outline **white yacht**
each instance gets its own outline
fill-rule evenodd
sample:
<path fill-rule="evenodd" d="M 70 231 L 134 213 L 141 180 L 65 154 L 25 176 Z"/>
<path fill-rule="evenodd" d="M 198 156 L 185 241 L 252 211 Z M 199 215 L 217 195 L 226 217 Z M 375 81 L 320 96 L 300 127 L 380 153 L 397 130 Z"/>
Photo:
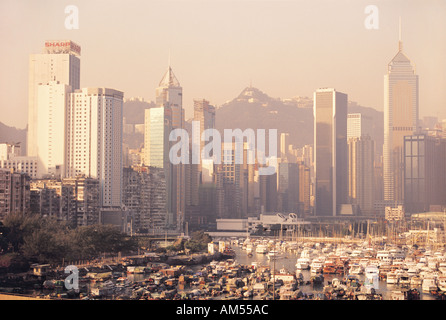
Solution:
<path fill-rule="evenodd" d="M 396 271 L 392 271 L 388 273 L 386 279 L 387 284 L 398 284 L 399 280 L 399 272 Z"/>
<path fill-rule="evenodd" d="M 432 290 L 437 290 L 437 281 L 435 277 L 425 277 L 423 280 L 422 287 L 422 291 L 426 293 L 428 293 Z"/>
<path fill-rule="evenodd" d="M 256 247 L 256 253 L 262 254 L 266 254 L 268 251 L 267 246 L 263 244 L 258 244 Z"/>
<path fill-rule="evenodd" d="M 310 272 L 314 274 L 321 273 L 323 272 L 323 268 L 324 262 L 322 259 L 314 259 L 311 264 L 310 267 Z"/>
<path fill-rule="evenodd" d="M 302 270 L 310 269 L 310 264 L 311 262 L 309 258 L 304 258 L 300 257 L 302 258 L 297 259 L 296 265 L 295 265 L 297 269 Z"/>
<path fill-rule="evenodd" d="M 378 259 L 380 263 L 384 262 L 389 263 L 391 263 L 393 259 L 393 257 L 390 251 L 386 250 L 379 250 L 376 255 L 376 259 Z"/>
<path fill-rule="evenodd" d="M 412 287 L 415 286 L 421 286 L 423 281 L 423 280 L 419 275 L 416 275 L 412 276 L 410 280 L 410 284 Z"/>
<path fill-rule="evenodd" d="M 373 265 L 368 265 L 365 269 L 365 275 L 368 277 L 376 276 L 377 278 L 379 275 L 379 268 L 375 265 L 371 264 Z"/>
<path fill-rule="evenodd" d="M 438 269 L 442 274 L 446 275 L 446 262 L 439 262 Z"/>
<path fill-rule="evenodd" d="M 438 288 L 443 291 L 446 291 L 446 276 L 439 276 L 437 280 L 438 280 Z"/>
<path fill-rule="evenodd" d="M 350 269 L 349 274 L 351 274 L 360 275 L 364 273 L 364 268 L 361 264 L 357 263 L 358 264 L 353 264 Z"/>
<path fill-rule="evenodd" d="M 399 274 L 399 284 L 402 286 L 409 286 L 410 284 L 410 277 L 408 273 L 406 272 L 404 272 Z"/>
<path fill-rule="evenodd" d="M 272 251 L 269 251 L 267 255 L 268 259 L 273 260 L 271 259 L 276 259 L 276 260 L 284 256 L 283 255 L 280 251 L 274 250 L 270 250 Z"/>

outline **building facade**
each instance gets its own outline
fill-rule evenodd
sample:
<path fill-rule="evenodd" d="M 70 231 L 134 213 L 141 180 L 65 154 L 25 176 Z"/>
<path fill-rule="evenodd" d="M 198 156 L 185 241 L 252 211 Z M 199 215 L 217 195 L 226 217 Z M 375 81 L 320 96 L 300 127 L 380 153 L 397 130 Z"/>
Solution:
<path fill-rule="evenodd" d="M 336 216 L 341 206 L 339 205 L 347 203 L 347 190 L 348 186 L 347 179 L 347 142 L 346 138 L 347 134 L 347 94 L 339 92 L 334 89 L 318 89 L 314 94 L 314 160 L 315 182 L 315 214 L 318 216 Z"/>
<path fill-rule="evenodd" d="M 63 40 L 59 41 L 46 41 L 42 54 L 31 54 L 29 58 L 28 114 L 27 156 L 38 156 L 38 151 L 37 144 L 39 140 L 38 135 L 39 130 L 43 130 L 46 128 L 40 128 L 38 120 L 40 111 L 37 109 L 37 105 L 39 97 L 38 92 L 39 85 L 44 85 L 53 81 L 57 81 L 62 85 L 69 85 L 73 91 L 80 88 L 80 54 L 81 50 L 80 46 L 69 40 Z"/>
<path fill-rule="evenodd" d="M 121 206 L 122 172 L 122 119 L 123 93 L 114 89 L 104 88 L 83 88 L 72 93 L 67 113 L 66 148 L 66 162 L 65 177 L 75 177 L 79 175 L 83 175 L 99 180 L 101 192 L 100 197 L 101 206 Z"/>
<path fill-rule="evenodd" d="M 398 52 L 388 65 L 388 69 L 387 73 L 384 77 L 384 137 L 383 160 L 384 200 L 385 201 L 394 205 L 402 204 L 404 197 L 403 149 L 404 137 L 415 133 L 417 129 L 419 107 L 418 77 L 412 64 L 408 57 L 403 53 L 402 46 L 402 42 L 400 37 Z"/>

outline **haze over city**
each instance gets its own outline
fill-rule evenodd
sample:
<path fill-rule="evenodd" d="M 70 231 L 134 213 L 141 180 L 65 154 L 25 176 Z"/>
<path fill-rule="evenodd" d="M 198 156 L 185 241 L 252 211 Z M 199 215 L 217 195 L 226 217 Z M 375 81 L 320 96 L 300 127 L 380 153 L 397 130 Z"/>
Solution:
<path fill-rule="evenodd" d="M 398 50 L 398 19 L 402 18 L 402 38 L 404 51 L 414 64 L 420 79 L 419 117 L 434 116 L 440 119 L 446 118 L 446 32 L 446 2 L 440 1 L 311 1 L 128 1 L 13 1 L 3 0 L 0 4 L 0 36 L 3 44 L 0 81 L 0 98 L 1 122 L 21 129 L 27 126 L 28 54 L 41 52 L 44 41 L 50 39 L 70 39 L 81 45 L 81 87 L 103 86 L 123 91 L 126 98 L 141 97 L 149 101 L 155 98 L 154 90 L 166 69 L 169 59 L 184 90 L 183 101 L 187 119 L 193 115 L 193 99 L 204 98 L 218 106 L 238 95 L 250 83 L 273 97 L 288 98 L 296 96 L 311 96 L 318 87 L 333 87 L 348 94 L 349 100 L 383 111 L 383 80 L 388 64 Z M 370 30 L 363 25 L 367 15 L 363 10 L 371 3 L 379 8 L 379 28 Z M 79 7 L 79 29 L 67 30 L 64 25 L 66 16 L 65 9 L 69 4 Z"/>

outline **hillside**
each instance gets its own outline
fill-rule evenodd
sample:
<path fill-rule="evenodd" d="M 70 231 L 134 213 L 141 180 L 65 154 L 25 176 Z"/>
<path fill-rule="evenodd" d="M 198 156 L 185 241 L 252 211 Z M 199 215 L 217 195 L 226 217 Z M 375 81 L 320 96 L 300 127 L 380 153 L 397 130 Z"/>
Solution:
<path fill-rule="evenodd" d="M 0 143 L 20 143 L 21 145 L 22 154 L 23 156 L 26 152 L 26 143 L 27 129 L 16 129 L 18 128 L 8 126 L 0 122 Z"/>
<path fill-rule="evenodd" d="M 307 102 L 304 107 L 300 107 L 299 98 L 284 101 L 270 97 L 256 88 L 249 87 L 244 89 L 238 97 L 218 108 L 216 112 L 216 127 L 221 133 L 225 129 L 234 129 L 239 128 L 243 130 L 247 128 L 258 129 L 272 129 L 274 128 L 278 130 L 278 136 L 282 133 L 289 133 L 290 143 L 297 147 L 301 147 L 307 144 L 313 144 L 313 113 L 312 104 Z M 371 108 L 361 106 L 354 102 L 349 102 L 348 113 L 361 113 L 373 119 L 373 132 L 372 137 L 375 141 L 377 146 L 377 151 L 380 152 L 383 141 L 383 113 Z"/>

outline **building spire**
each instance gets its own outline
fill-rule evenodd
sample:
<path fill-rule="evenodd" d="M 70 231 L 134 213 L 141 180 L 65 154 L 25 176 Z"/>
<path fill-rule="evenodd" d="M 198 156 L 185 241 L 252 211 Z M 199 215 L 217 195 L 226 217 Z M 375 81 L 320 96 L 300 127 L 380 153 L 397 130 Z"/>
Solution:
<path fill-rule="evenodd" d="M 401 15 L 399 18 L 399 40 L 398 44 L 399 48 L 399 51 L 402 51 L 402 28 Z"/>

